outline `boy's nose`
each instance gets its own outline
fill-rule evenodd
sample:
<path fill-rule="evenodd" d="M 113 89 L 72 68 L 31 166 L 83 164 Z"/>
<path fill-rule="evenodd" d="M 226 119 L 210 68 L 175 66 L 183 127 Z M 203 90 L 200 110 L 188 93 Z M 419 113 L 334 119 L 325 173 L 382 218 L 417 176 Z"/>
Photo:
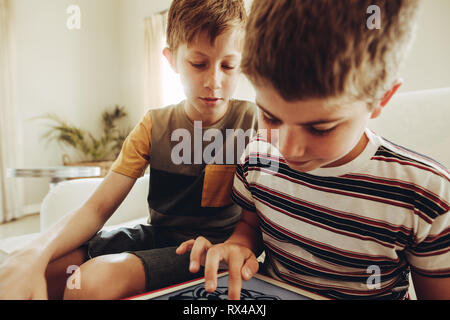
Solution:
<path fill-rule="evenodd" d="M 220 89 L 221 87 L 221 78 L 220 71 L 216 70 L 215 68 L 211 68 L 211 69 L 206 76 L 205 83 L 204 81 L 204 86 L 210 89 L 215 90 Z"/>
<path fill-rule="evenodd" d="M 301 160 L 305 153 L 306 147 L 306 141 L 300 129 L 295 127 L 286 126 L 282 126 L 279 130 L 278 146 L 277 147 L 280 152 L 284 158 L 294 160 Z"/>

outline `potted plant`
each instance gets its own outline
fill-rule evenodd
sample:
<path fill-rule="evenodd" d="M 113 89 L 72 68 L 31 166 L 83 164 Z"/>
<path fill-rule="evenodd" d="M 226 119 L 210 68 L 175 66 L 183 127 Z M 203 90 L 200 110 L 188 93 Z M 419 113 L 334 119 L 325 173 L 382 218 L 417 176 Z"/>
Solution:
<path fill-rule="evenodd" d="M 115 159 L 121 151 L 122 145 L 131 130 L 129 127 L 123 129 L 123 122 L 128 116 L 124 108 L 116 105 L 113 110 L 105 110 L 102 114 L 101 122 L 102 126 L 102 133 L 100 137 L 96 137 L 91 133 L 74 125 L 70 124 L 54 114 L 48 114 L 38 118 L 43 118 L 51 121 L 50 128 L 42 137 L 47 140 L 47 143 L 55 140 L 61 145 L 68 147 L 77 151 L 80 156 L 80 161 L 75 162 L 65 153 L 62 158 L 64 166 L 96 166 L 101 167 L 102 173 L 102 177 L 106 175 Z"/>

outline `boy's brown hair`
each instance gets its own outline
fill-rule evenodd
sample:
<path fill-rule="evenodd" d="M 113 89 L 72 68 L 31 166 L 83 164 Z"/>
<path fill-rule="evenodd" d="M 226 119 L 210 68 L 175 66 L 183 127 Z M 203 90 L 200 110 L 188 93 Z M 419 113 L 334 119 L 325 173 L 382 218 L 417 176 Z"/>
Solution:
<path fill-rule="evenodd" d="M 177 50 L 180 44 L 192 42 L 199 33 L 206 31 L 210 38 L 212 46 L 216 38 L 220 35 L 234 27 L 240 27 L 244 32 L 247 19 L 247 15 L 245 6 L 242 0 L 173 0 L 168 14 L 167 31 L 167 43 L 170 49 L 174 52 Z"/>
<path fill-rule="evenodd" d="M 272 86 L 286 102 L 314 98 L 337 97 L 346 93 L 358 100 L 364 100 L 371 104 L 383 98 L 384 93 L 391 88 L 398 76 L 399 67 L 409 47 L 413 33 L 420 0 L 254 0 L 249 17 L 242 61 L 242 70 L 254 84 Z M 371 15 L 367 13 L 370 5 L 377 5 L 381 10 L 381 29 L 369 29 L 366 22 Z"/>

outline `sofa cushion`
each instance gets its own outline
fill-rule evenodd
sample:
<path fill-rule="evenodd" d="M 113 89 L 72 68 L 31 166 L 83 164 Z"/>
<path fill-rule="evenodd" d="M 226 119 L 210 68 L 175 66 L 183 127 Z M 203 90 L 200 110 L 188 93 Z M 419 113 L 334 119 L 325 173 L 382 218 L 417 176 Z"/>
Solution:
<path fill-rule="evenodd" d="M 47 229 L 64 215 L 82 206 L 85 201 L 90 197 L 103 180 L 102 178 L 91 178 L 87 179 L 80 179 L 61 182 L 51 189 L 44 199 L 41 208 L 40 216 L 41 230 L 42 231 Z M 146 175 L 138 179 L 126 198 L 105 225 L 107 226 L 120 224 L 135 219 L 149 217 L 149 213 L 147 201 L 148 189 L 148 182 L 149 176 Z"/>
<path fill-rule="evenodd" d="M 393 142 L 407 148 L 430 157 L 448 167 L 450 167 L 450 138 L 448 122 L 450 118 L 450 88 L 437 89 L 403 93 L 395 95 L 385 108 L 379 118 L 372 120 L 368 126 L 380 135 Z"/>

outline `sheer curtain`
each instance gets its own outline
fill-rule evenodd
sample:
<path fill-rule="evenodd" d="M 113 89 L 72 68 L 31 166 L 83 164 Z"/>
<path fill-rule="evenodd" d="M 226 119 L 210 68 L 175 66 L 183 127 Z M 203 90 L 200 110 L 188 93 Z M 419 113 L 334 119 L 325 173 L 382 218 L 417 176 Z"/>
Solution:
<path fill-rule="evenodd" d="M 144 75 L 145 81 L 144 98 L 145 108 L 154 108 L 163 106 L 162 59 L 162 53 L 165 43 L 165 29 L 167 12 L 155 14 L 149 17 L 145 18 L 145 33 L 144 46 L 145 50 L 144 57 Z"/>
<path fill-rule="evenodd" d="M 23 205 L 24 203 L 22 183 L 21 179 L 10 178 L 6 177 L 7 168 L 12 168 L 21 166 L 22 162 L 21 156 L 20 119 L 18 111 L 14 104 L 14 88 L 12 42 L 11 32 L 12 22 L 12 0 L 0 0 L 0 223 L 8 222 L 23 215 Z"/>

